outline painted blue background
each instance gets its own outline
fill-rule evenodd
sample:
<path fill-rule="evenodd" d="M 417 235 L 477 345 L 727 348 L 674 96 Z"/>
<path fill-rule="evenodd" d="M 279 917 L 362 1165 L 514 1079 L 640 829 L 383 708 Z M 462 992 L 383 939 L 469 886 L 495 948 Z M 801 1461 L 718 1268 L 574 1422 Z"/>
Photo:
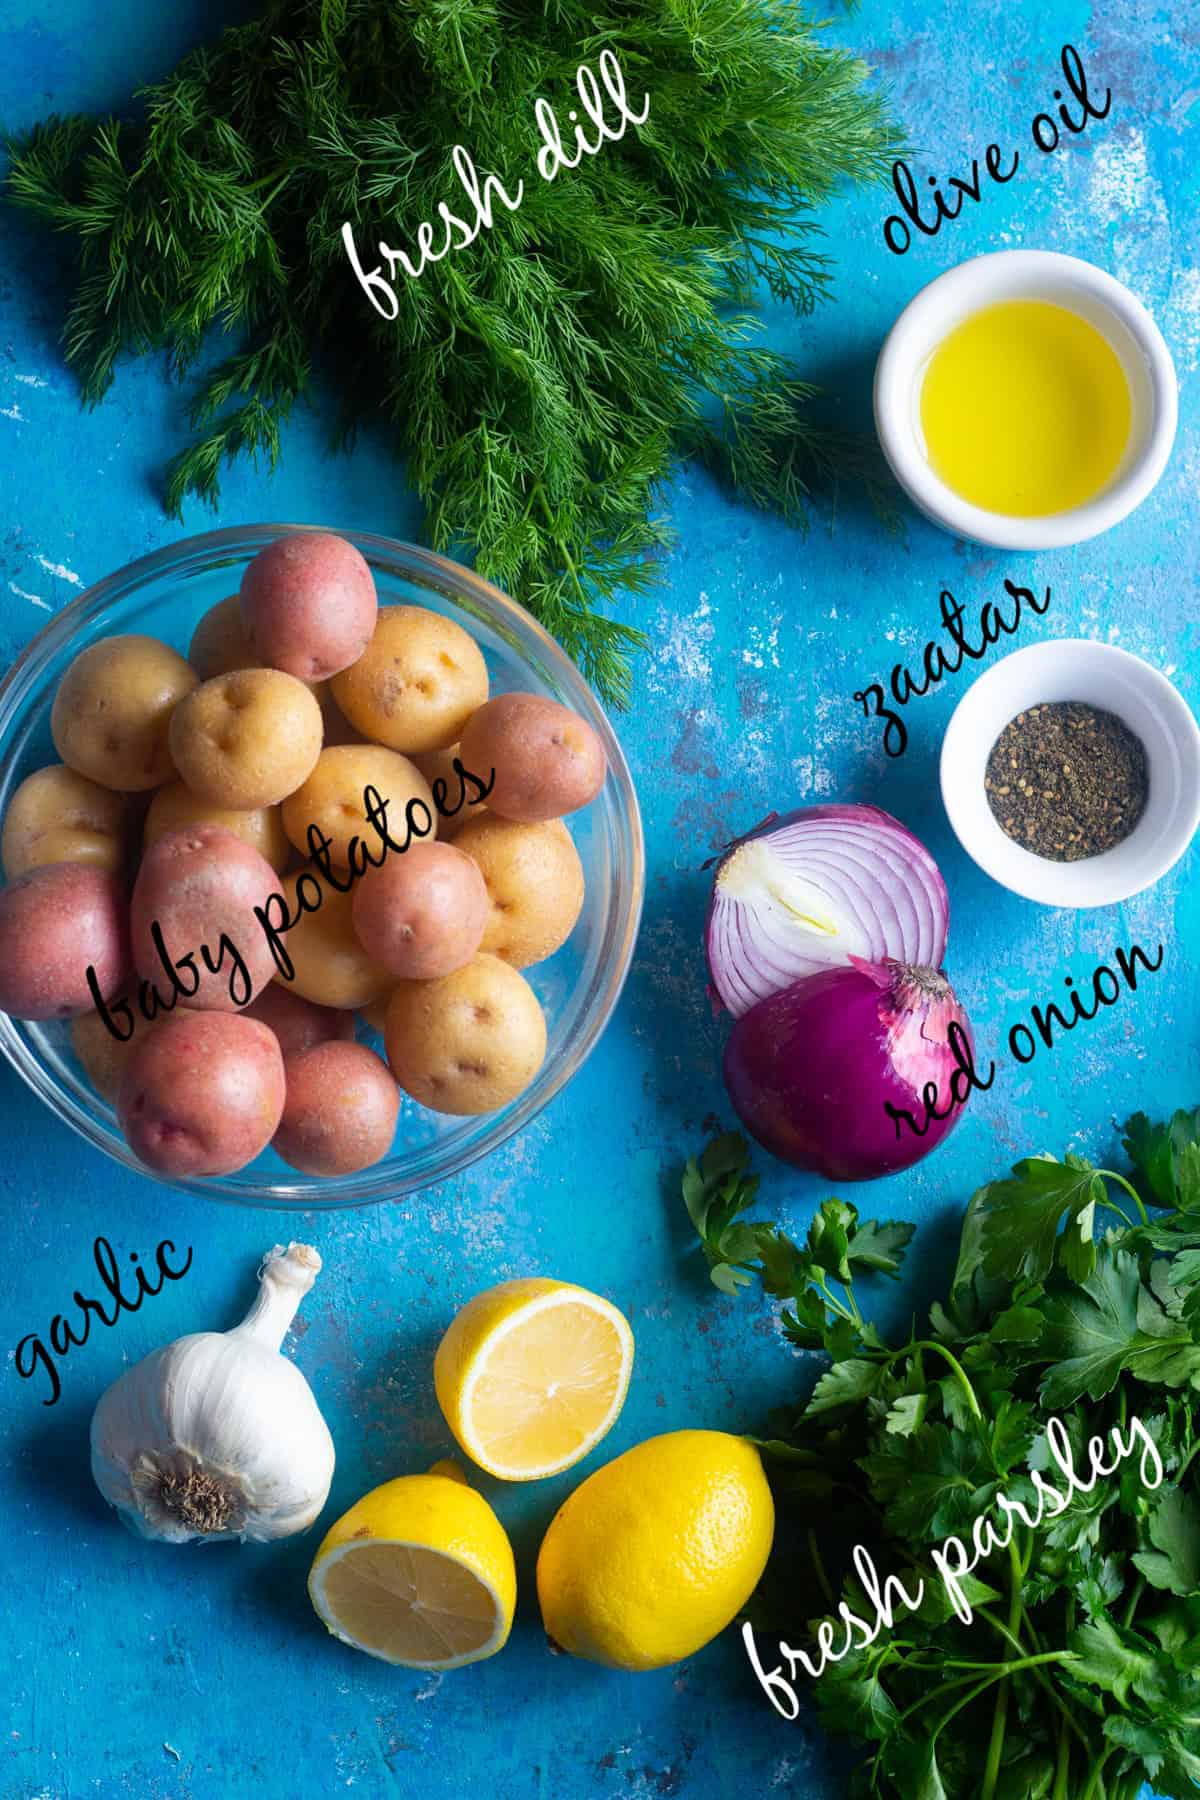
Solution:
<path fill-rule="evenodd" d="M 8 1800 L 366 1794 L 536 1796 L 789 1794 L 831 1800 L 842 1786 L 816 1726 L 783 1724 L 755 1688 L 735 1639 L 665 1673 L 626 1678 L 548 1654 L 540 1632 L 531 1578 L 540 1532 L 578 1475 L 493 1497 L 517 1544 L 523 1591 L 512 1644 L 496 1661 L 442 1678 L 390 1670 L 326 1640 L 303 1593 L 311 1540 L 269 1549 L 170 1551 L 134 1543 L 100 1504 L 88 1475 L 85 1428 L 97 1396 L 125 1364 L 182 1331 L 233 1324 L 248 1300 L 258 1257 L 279 1236 L 311 1237 L 327 1262 L 290 1345 L 329 1417 L 340 1456 L 327 1522 L 375 1481 L 422 1467 L 449 1447 L 430 1385 L 433 1346 L 459 1303 L 497 1278 L 543 1270 L 609 1293 L 631 1316 L 639 1349 L 630 1399 L 601 1456 L 678 1425 L 753 1428 L 802 1378 L 762 1305 L 717 1297 L 690 1256 L 674 1171 L 718 1119 L 727 1120 L 699 945 L 709 850 L 772 808 L 828 797 L 876 799 L 914 825 L 942 862 L 954 903 L 948 966 L 985 1049 L 996 1050 L 1011 1023 L 1131 941 L 1165 946 L 1164 968 L 1140 992 L 974 1100 L 952 1142 L 921 1170 L 853 1195 L 868 1211 L 924 1221 L 906 1289 L 883 1296 L 893 1319 L 945 1273 L 960 1207 L 977 1182 L 1036 1147 L 1112 1156 L 1126 1115 L 1200 1101 L 1195 856 L 1130 906 L 1074 915 L 1036 909 L 987 883 L 953 846 L 935 791 L 937 745 L 962 679 L 910 707 L 908 755 L 890 763 L 850 697 L 932 636 L 940 588 L 950 586 L 973 616 L 1009 574 L 1053 589 L 1052 609 L 1022 636 L 1090 634 L 1142 654 L 1200 700 L 1196 581 L 1200 566 L 1200 155 L 1200 7 L 1195 0 L 1011 3 L 993 0 L 872 1 L 833 28 L 889 82 L 926 171 L 959 174 L 990 140 L 1023 149 L 1020 175 L 901 260 L 882 248 L 883 193 L 853 195 L 828 214 L 837 299 L 809 321 L 770 311 L 771 335 L 843 395 L 846 420 L 864 423 L 874 354 L 895 313 L 928 278 L 968 254 L 1021 243 L 1079 252 L 1126 279 L 1154 311 L 1174 352 L 1182 386 L 1182 427 L 1167 477 L 1136 516 L 1100 542 L 1027 560 L 954 543 L 910 514 L 892 537 L 850 496 L 801 536 L 722 498 L 691 472 L 667 496 L 680 538 L 661 593 L 641 610 L 654 644 L 622 733 L 645 808 L 650 876 L 637 965 L 609 1032 L 580 1077 L 518 1141 L 459 1181 L 401 1204 L 319 1220 L 234 1211 L 120 1174 L 62 1130 L 0 1069 L 0 1339 L 10 1362 L 0 1378 L 1 1793 Z M 85 416 L 55 346 L 64 300 L 55 245 L 0 210 L 0 664 L 81 588 L 177 533 L 159 509 L 156 482 L 182 431 L 183 400 L 154 361 L 125 369 L 103 407 Z M 111 108 L 231 15 L 221 7 L 1 0 L 0 122 L 13 129 L 53 109 Z M 242 467 L 227 478 L 221 523 L 285 517 L 412 536 L 420 525 L 396 470 L 369 448 L 328 461 L 317 420 L 299 418 L 275 479 Z M 86 1286 L 96 1233 L 127 1254 L 169 1236 L 196 1252 L 189 1277 L 71 1357 L 54 1410 L 12 1368 L 12 1347 Z M 1029 119 L 1050 100 L 1065 39 L 1081 47 L 1093 83 L 1113 88 L 1112 116 L 1045 158 L 1028 146 Z M 822 1186 L 762 1159 L 764 1207 L 802 1230 Z"/>

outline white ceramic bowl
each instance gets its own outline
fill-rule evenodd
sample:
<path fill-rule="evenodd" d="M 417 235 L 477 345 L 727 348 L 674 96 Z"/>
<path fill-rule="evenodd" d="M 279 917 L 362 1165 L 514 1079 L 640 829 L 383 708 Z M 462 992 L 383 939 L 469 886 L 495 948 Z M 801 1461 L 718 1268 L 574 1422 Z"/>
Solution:
<path fill-rule="evenodd" d="M 986 873 L 1016 893 L 1048 906 L 1090 907 L 1117 903 L 1152 885 L 1184 854 L 1200 822 L 1200 730 L 1185 700 L 1167 678 L 1143 660 L 1115 646 L 1086 639 L 1062 639 L 1034 644 L 1004 657 L 971 685 L 953 713 L 942 745 L 940 772 L 942 794 L 949 820 L 963 848 Z M 1078 701 L 1115 713 L 1145 744 L 1150 788 L 1145 812 L 1132 833 L 1113 849 L 1095 857 L 1061 863 L 1035 856 L 1007 836 L 993 815 L 985 791 L 986 763 L 1000 732 L 1018 714 L 1035 704 Z"/>
<path fill-rule="evenodd" d="M 1122 520 L 1150 493 L 1167 464 L 1177 425 L 1177 384 L 1172 358 L 1162 335 L 1142 303 L 1117 279 L 1084 260 L 1049 251 L 1013 250 L 978 256 L 942 274 L 920 291 L 902 313 L 886 339 L 877 364 L 874 387 L 875 422 L 880 444 L 894 475 L 914 503 L 930 520 L 962 538 L 1005 549 L 1033 550 L 1071 545 L 1095 536 Z M 966 501 L 941 480 L 928 461 L 920 419 L 920 392 L 932 352 L 959 323 L 986 305 L 1013 299 L 1047 300 L 1072 310 L 1100 331 L 1119 357 L 1131 390 L 1132 416 L 1130 439 L 1120 466 L 1108 487 L 1084 505 L 1046 516 L 1020 517 L 991 512 Z"/>

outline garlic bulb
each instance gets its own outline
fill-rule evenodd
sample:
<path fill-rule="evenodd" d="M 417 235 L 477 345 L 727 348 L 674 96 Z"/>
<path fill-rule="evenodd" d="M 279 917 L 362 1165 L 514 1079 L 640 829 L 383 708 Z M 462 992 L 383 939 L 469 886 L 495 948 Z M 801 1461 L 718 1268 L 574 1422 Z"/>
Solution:
<path fill-rule="evenodd" d="M 307 1382 L 296 1366 L 279 1353 L 285 1332 L 321 1267 L 320 1255 L 311 1247 L 295 1243 L 270 1251 L 259 1270 L 259 1294 L 243 1322 L 230 1332 L 190 1334 L 151 1354 L 124 1373 L 100 1399 L 91 1426 L 92 1471 L 101 1493 L 133 1528 L 149 1538 L 173 1543 L 234 1538 L 262 1542 L 296 1533 L 314 1522 L 328 1495 L 336 1457 L 330 1434 Z"/>

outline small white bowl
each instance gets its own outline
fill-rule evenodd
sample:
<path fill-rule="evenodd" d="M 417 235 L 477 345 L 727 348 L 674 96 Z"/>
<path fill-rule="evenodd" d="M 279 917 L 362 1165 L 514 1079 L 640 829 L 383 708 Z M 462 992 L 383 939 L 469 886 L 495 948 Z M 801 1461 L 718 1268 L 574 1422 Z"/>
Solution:
<path fill-rule="evenodd" d="M 1085 639 L 1062 639 L 1033 644 L 1001 659 L 970 686 L 953 713 L 943 741 L 940 764 L 941 791 L 950 822 L 963 848 L 986 873 L 1017 894 L 1045 905 L 1083 908 L 1115 904 L 1153 885 L 1185 852 L 1200 822 L 1200 730 L 1184 698 L 1166 677 L 1140 658 L 1112 645 Z M 1145 811 L 1130 836 L 1099 856 L 1060 863 L 1029 853 L 1005 833 L 991 811 L 984 787 L 988 755 L 1006 724 L 1034 704 L 1078 701 L 1116 714 L 1145 745 L 1150 786 Z"/>
<path fill-rule="evenodd" d="M 885 341 L 875 370 L 874 409 L 878 438 L 894 475 L 915 505 L 933 522 L 960 537 L 1003 549 L 1034 550 L 1067 546 L 1094 537 L 1124 519 L 1150 493 L 1166 466 L 1176 431 L 1178 403 L 1175 369 L 1167 345 L 1146 308 L 1125 286 L 1103 270 L 1081 259 L 1049 251 L 1015 250 L 982 255 L 954 267 L 924 287 L 901 314 Z M 963 499 L 938 477 L 927 458 L 920 418 L 920 393 L 929 358 L 953 328 L 985 306 L 1013 299 L 1044 300 L 1067 307 L 1100 331 L 1120 360 L 1131 390 L 1132 416 L 1129 443 L 1114 478 L 1102 492 L 1081 506 L 1045 516 L 1021 517 L 992 512 Z"/>

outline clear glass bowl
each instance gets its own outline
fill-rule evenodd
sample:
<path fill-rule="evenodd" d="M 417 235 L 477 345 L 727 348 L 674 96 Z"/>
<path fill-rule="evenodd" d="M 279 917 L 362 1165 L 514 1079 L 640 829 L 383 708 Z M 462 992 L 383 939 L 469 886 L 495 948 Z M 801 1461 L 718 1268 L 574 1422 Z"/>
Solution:
<path fill-rule="evenodd" d="M 307 1177 L 289 1168 L 270 1150 L 236 1175 L 178 1180 L 174 1185 L 249 1205 L 325 1210 L 386 1200 L 444 1180 L 480 1159 L 523 1128 L 578 1071 L 607 1022 L 621 991 L 634 948 L 643 895 L 644 853 L 638 805 L 626 762 L 608 720 L 574 664 L 525 610 L 468 569 L 420 548 L 376 535 L 345 532 L 372 566 L 381 604 L 415 603 L 454 617 L 474 636 L 486 656 L 493 692 L 514 689 L 550 694 L 586 717 L 602 737 L 610 771 L 599 797 L 568 822 L 584 866 L 586 893 L 582 914 L 567 944 L 545 963 L 525 971 L 547 1015 L 548 1045 L 544 1066 L 528 1089 L 499 1113 L 460 1119 L 430 1112 L 403 1096 L 396 1141 L 386 1159 L 359 1174 L 336 1178 Z M 58 760 L 48 727 L 53 694 L 68 664 L 81 649 L 107 634 L 142 633 L 159 637 L 186 654 L 193 628 L 206 609 L 237 590 L 245 564 L 274 537 L 310 527 L 260 524 L 200 534 L 138 560 L 84 592 L 36 636 L 0 684 L 0 818 L 16 785 L 35 769 Z M 113 1108 L 95 1093 L 72 1053 L 68 1027 L 60 1023 L 27 1023 L 0 1014 L 0 1049 L 31 1089 L 86 1140 L 129 1168 L 155 1179 L 131 1153 L 119 1130 Z"/>

